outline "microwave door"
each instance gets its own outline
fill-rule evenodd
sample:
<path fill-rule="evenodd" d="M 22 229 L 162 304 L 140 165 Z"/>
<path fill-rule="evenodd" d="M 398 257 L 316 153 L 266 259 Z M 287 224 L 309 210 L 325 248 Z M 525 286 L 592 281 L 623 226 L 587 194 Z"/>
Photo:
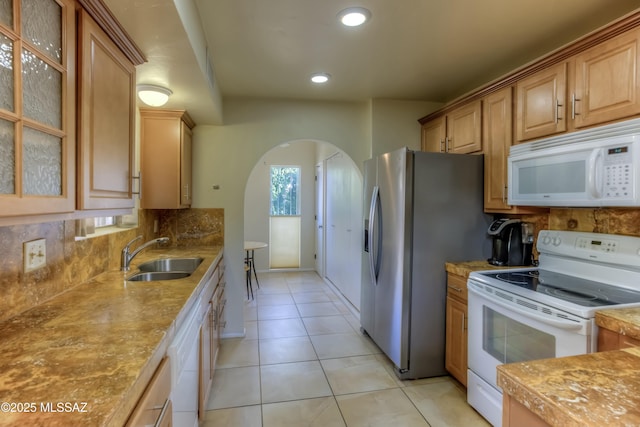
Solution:
<path fill-rule="evenodd" d="M 589 177 L 592 173 L 593 169 L 592 163 L 597 161 L 597 156 L 593 155 L 594 150 L 583 151 L 538 157 L 527 159 L 509 160 L 509 181 L 508 198 L 509 204 L 516 205 L 545 206 L 585 206 L 585 202 L 592 206 L 598 206 L 599 200 L 593 197 L 592 192 L 589 188 Z M 591 187 L 596 191 L 597 183 L 595 179 Z"/>

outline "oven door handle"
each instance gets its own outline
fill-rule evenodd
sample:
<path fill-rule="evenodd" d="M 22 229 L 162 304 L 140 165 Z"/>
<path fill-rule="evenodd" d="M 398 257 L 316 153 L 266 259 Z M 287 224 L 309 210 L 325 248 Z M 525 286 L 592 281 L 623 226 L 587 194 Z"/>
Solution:
<path fill-rule="evenodd" d="M 471 282 L 468 282 L 468 290 L 472 293 L 493 303 L 501 307 L 522 315 L 539 321 L 546 324 L 566 330 L 577 330 L 582 329 L 583 325 L 582 324 L 569 321 L 556 320 L 545 316 L 539 315 L 523 309 L 515 305 L 509 304 L 491 295 L 478 290 L 478 286 Z"/>

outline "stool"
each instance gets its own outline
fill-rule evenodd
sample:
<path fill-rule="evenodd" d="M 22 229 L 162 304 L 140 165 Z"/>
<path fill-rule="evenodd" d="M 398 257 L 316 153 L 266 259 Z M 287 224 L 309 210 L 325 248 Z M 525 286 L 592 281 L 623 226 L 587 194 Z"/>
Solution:
<path fill-rule="evenodd" d="M 249 298 L 249 293 L 251 293 L 251 297 L 252 301 L 254 299 L 251 281 L 251 268 L 249 264 L 245 263 L 244 270 L 245 268 L 246 277 L 247 297 L 248 300 Z"/>

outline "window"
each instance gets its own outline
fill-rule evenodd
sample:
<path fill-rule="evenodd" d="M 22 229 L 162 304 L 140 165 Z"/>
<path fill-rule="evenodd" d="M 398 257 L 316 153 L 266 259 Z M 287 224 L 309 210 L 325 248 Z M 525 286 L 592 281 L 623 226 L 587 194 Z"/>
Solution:
<path fill-rule="evenodd" d="M 300 214 L 300 202 L 299 198 L 300 168 L 293 166 L 271 166 L 271 201 L 270 216 L 294 216 Z"/>
<path fill-rule="evenodd" d="M 94 223 L 96 228 L 112 226 L 116 225 L 116 217 L 112 216 L 108 217 L 98 217 L 94 219 Z"/>

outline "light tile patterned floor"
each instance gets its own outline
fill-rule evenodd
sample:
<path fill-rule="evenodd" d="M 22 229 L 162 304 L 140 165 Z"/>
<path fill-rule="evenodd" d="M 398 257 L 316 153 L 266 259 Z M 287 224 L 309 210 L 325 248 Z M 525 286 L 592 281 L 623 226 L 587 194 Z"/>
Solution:
<path fill-rule="evenodd" d="M 489 426 L 466 402 L 464 389 L 450 376 L 412 381 L 398 380 L 389 361 L 371 340 L 359 333 L 359 322 L 332 289 L 313 272 L 295 273 L 264 273 L 259 275 L 260 289 L 253 289 L 257 299 L 245 303 L 245 338 L 223 340 L 206 415 L 201 427 L 339 427 L 378 426 L 383 427 L 444 426 L 485 427 Z"/>

